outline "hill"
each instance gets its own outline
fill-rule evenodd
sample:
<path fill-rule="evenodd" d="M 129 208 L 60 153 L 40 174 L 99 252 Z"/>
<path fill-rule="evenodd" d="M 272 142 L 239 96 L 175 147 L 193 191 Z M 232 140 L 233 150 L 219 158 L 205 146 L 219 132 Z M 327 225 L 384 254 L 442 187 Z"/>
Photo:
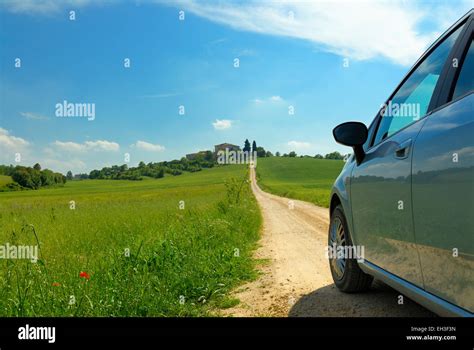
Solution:
<path fill-rule="evenodd" d="M 342 160 L 332 160 L 308 158 L 284 157 L 271 157 L 269 158 L 259 158 L 257 164 L 257 175 L 259 186 L 266 191 L 281 196 L 308 201 L 320 206 L 329 207 L 329 197 L 332 184 L 339 174 L 344 164 Z"/>

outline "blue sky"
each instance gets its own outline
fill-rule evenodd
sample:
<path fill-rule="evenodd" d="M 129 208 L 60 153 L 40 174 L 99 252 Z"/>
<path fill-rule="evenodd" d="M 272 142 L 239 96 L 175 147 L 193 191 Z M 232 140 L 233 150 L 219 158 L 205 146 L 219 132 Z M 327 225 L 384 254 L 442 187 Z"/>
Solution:
<path fill-rule="evenodd" d="M 212 148 L 214 144 L 225 142 L 240 144 L 247 138 L 273 152 L 295 151 L 299 154 L 323 154 L 336 150 L 346 153 L 351 150 L 334 143 L 331 131 L 336 124 L 349 120 L 371 121 L 379 108 L 423 50 L 453 22 L 472 7 L 473 1 L 449 2 L 331 2 L 180 1 L 172 2 L 150 1 L 7 1 L 0 6 L 0 164 L 14 164 L 15 153 L 22 154 L 21 164 L 31 165 L 36 162 L 58 171 L 85 172 L 108 165 L 124 163 L 124 153 L 130 153 L 130 164 L 179 158 L 187 153 Z M 95 119 L 55 117 L 55 105 L 64 101 L 95 104 Z M 130 68 L 123 67 L 125 58 L 130 58 Z M 15 67 L 15 58 L 21 58 L 21 67 Z M 70 11 L 75 11 L 75 21 L 70 20 Z M 179 106 L 184 106 L 185 114 L 179 115 Z M 184 20 L 179 19 L 180 11 L 184 11 Z M 235 59 L 239 59 L 239 67 L 234 67 Z M 288 113 L 291 105 L 295 114 Z"/>

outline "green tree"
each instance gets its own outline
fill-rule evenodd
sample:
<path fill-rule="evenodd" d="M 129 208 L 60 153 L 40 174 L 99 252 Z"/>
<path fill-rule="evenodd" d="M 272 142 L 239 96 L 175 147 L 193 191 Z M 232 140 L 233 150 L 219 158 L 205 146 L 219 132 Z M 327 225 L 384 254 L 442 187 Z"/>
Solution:
<path fill-rule="evenodd" d="M 12 177 L 12 179 L 20 185 L 24 187 L 30 188 L 34 188 L 34 184 L 31 178 L 31 176 L 29 172 L 23 167 L 19 167 L 13 172 Z"/>
<path fill-rule="evenodd" d="M 89 174 L 89 178 L 91 179 L 95 179 L 99 178 L 100 172 L 99 170 L 92 170 Z"/>
<path fill-rule="evenodd" d="M 338 160 L 342 160 L 344 158 L 343 155 L 336 151 L 325 155 L 325 159 Z"/>
<path fill-rule="evenodd" d="M 34 168 L 27 168 L 27 170 L 30 174 L 31 178 L 31 180 L 33 183 L 33 189 L 37 189 L 41 187 L 41 171 L 33 169 Z"/>
<path fill-rule="evenodd" d="M 72 171 L 68 171 L 66 176 L 67 180 L 72 180 L 73 178 L 73 176 Z"/>
<path fill-rule="evenodd" d="M 41 186 L 49 186 L 54 184 L 54 173 L 50 170 L 46 169 L 41 172 Z"/>
<path fill-rule="evenodd" d="M 39 163 L 36 163 L 33 167 L 33 169 L 40 171 L 41 171 L 41 167 Z"/>
<path fill-rule="evenodd" d="M 250 152 L 251 150 L 250 143 L 247 138 L 244 143 L 243 151 L 246 152 Z"/>
<path fill-rule="evenodd" d="M 275 154 L 276 157 L 280 157 L 281 155 L 279 151 L 278 150 Z"/>
<path fill-rule="evenodd" d="M 252 153 L 257 152 L 258 150 L 257 145 L 255 139 L 252 144 Z"/>
<path fill-rule="evenodd" d="M 213 162 L 214 160 L 214 156 L 213 152 L 209 151 L 206 151 L 205 153 L 204 160 L 208 161 L 209 162 Z"/>
<path fill-rule="evenodd" d="M 157 174 L 157 178 L 163 178 L 164 176 L 164 169 L 162 168 L 160 168 Z"/>
<path fill-rule="evenodd" d="M 317 154 L 313 157 L 316 159 L 323 159 L 324 158 L 321 154 Z"/>
<path fill-rule="evenodd" d="M 295 151 L 291 151 L 288 156 L 291 157 L 296 157 L 297 155 Z"/>
<path fill-rule="evenodd" d="M 266 152 L 264 148 L 262 147 L 258 147 L 256 148 L 257 156 L 258 157 L 264 157 L 266 156 Z"/>

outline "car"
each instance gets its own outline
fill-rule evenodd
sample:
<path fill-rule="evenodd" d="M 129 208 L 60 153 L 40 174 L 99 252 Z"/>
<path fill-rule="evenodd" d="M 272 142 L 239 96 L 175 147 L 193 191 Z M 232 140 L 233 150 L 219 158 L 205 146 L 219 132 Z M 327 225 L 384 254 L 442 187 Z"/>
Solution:
<path fill-rule="evenodd" d="M 440 316 L 474 316 L 474 46 L 474 10 L 471 9 L 426 50 L 383 105 L 368 128 L 363 123 L 352 121 L 337 125 L 332 132 L 337 143 L 352 147 L 353 154 L 346 162 L 331 191 L 328 242 L 333 251 L 342 253 L 329 255 L 329 265 L 335 285 L 343 292 L 352 293 L 369 289 L 374 279 L 381 281 Z"/>

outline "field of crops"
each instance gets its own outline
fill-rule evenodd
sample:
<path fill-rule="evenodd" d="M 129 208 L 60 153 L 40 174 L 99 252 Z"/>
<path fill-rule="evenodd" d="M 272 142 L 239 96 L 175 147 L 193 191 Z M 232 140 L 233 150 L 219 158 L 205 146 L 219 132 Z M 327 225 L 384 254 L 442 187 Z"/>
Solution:
<path fill-rule="evenodd" d="M 308 201 L 320 206 L 329 207 L 329 198 L 332 184 L 339 174 L 345 162 L 338 160 L 331 160 L 308 158 L 272 157 L 266 158 L 258 159 L 257 168 L 257 173 L 259 186 L 264 190 L 281 196 Z"/>
<path fill-rule="evenodd" d="M 232 306 L 238 301 L 229 298 L 228 292 L 238 284 L 255 277 L 254 261 L 251 256 L 257 240 L 261 219 L 258 208 L 247 181 L 247 169 L 243 166 L 227 166 L 160 179 L 148 179 L 141 181 L 113 180 L 96 180 L 70 181 L 64 187 L 25 191 L 0 193 L 0 244 L 21 245 L 39 245 L 39 259 L 36 263 L 17 259 L 0 259 L 0 316 L 199 316 L 212 314 L 216 309 Z"/>

